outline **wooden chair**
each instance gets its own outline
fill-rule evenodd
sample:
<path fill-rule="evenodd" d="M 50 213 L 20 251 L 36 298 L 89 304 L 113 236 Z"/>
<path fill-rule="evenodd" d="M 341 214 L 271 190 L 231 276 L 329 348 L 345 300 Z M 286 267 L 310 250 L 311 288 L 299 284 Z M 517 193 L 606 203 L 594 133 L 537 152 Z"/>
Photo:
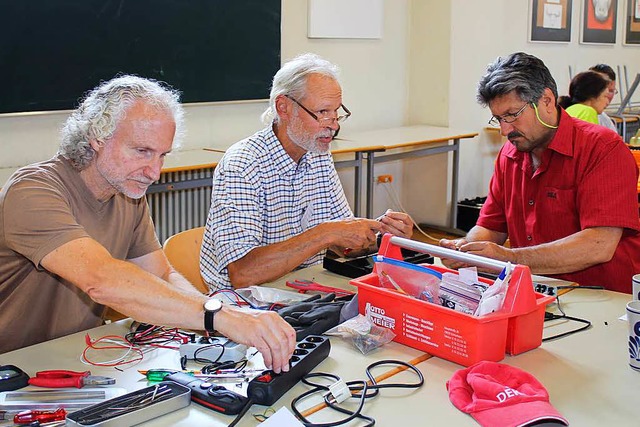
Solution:
<path fill-rule="evenodd" d="M 202 243 L 205 227 L 198 227 L 192 229 L 186 230 L 170 236 L 165 242 L 163 246 L 164 251 L 171 265 L 199 290 L 204 293 L 209 293 L 210 291 L 200 274 L 199 259 L 200 261 L 200 250 Z"/>

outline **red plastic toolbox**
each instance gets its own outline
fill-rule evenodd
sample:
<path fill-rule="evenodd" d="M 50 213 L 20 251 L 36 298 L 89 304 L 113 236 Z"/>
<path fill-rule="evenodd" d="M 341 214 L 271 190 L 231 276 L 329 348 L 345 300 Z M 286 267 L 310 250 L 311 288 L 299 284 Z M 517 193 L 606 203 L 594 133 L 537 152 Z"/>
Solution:
<path fill-rule="evenodd" d="M 359 312 L 369 316 L 377 325 L 392 329 L 396 336 L 395 341 L 468 367 L 481 360 L 498 361 L 503 359 L 506 353 L 514 355 L 536 348 L 541 345 L 545 306 L 555 298 L 534 292 L 530 271 L 526 266 L 516 265 L 513 270 L 503 308 L 497 312 L 482 316 L 473 316 L 413 298 L 379 286 L 377 272 L 353 280 L 349 283 L 358 286 Z M 464 254 L 438 247 L 387 235 L 383 239 L 379 254 L 399 260 L 401 246 L 424 252 L 439 252 L 465 258 Z M 504 264 L 483 258 L 480 264 L 498 266 Z M 428 266 L 440 272 L 452 271 L 444 267 Z M 491 284 L 490 280 L 480 278 L 484 283 Z M 482 257 L 468 256 L 473 259 Z"/>

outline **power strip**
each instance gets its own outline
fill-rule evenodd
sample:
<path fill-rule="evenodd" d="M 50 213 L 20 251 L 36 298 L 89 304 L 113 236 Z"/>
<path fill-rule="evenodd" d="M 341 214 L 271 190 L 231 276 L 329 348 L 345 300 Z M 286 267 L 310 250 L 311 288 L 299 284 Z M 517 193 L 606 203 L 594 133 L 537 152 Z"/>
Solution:
<path fill-rule="evenodd" d="M 200 337 L 194 342 L 180 345 L 179 350 L 180 356 L 191 360 L 195 359 L 208 360 L 212 362 L 219 361 L 229 361 L 238 362 L 245 358 L 248 346 L 237 343 L 226 338 L 218 337 Z"/>
<path fill-rule="evenodd" d="M 538 283 L 534 282 L 533 285 L 534 287 L 534 291 L 548 296 L 557 296 L 558 294 L 557 288 L 555 286 Z"/>
<path fill-rule="evenodd" d="M 329 338 L 324 336 L 310 335 L 298 343 L 291 359 L 289 372 L 285 372 L 277 374 L 271 370 L 266 371 L 256 377 L 248 384 L 247 395 L 254 403 L 262 405 L 269 406 L 276 402 L 279 398 L 296 384 L 307 374 L 312 370 L 329 355 L 331 349 Z"/>
<path fill-rule="evenodd" d="M 290 361 L 290 371 L 277 374 L 271 370 L 266 370 L 252 380 L 248 385 L 246 397 L 220 386 L 215 385 L 206 381 L 181 372 L 174 373 L 165 377 L 164 381 L 172 381 L 186 386 L 191 389 L 191 399 L 195 402 L 215 411 L 230 415 L 237 415 L 251 399 L 252 403 L 268 406 L 272 405 L 284 394 L 327 357 L 330 351 L 329 337 L 311 335 L 298 343 Z"/>

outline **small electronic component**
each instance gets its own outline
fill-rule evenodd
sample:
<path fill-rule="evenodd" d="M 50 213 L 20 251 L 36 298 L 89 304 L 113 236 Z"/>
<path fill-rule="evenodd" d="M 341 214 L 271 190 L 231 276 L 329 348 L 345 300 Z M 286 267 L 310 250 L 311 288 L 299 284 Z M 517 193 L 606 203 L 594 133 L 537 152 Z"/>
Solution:
<path fill-rule="evenodd" d="M 191 360 L 195 359 L 206 360 L 213 362 L 220 361 L 229 361 L 238 362 L 245 358 L 246 352 L 248 347 L 222 337 L 201 337 L 192 342 L 180 345 L 179 350 L 180 356 Z"/>
<path fill-rule="evenodd" d="M 29 377 L 26 373 L 19 368 L 13 365 L 0 365 L 0 391 L 11 391 L 19 389 L 24 387 L 28 385 Z"/>

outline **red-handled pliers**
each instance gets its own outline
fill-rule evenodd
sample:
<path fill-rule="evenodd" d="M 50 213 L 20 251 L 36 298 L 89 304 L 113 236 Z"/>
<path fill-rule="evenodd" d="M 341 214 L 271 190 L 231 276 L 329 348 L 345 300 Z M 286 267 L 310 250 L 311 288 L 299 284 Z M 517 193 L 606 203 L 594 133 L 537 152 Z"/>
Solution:
<path fill-rule="evenodd" d="M 49 370 L 37 372 L 35 376 L 29 379 L 29 384 L 34 386 L 55 388 L 70 387 L 82 388 L 86 385 L 106 385 L 115 384 L 115 379 L 110 377 L 98 376 L 92 376 L 90 371 L 81 372 L 65 370 Z"/>
<path fill-rule="evenodd" d="M 297 289 L 299 293 L 305 293 L 308 291 L 316 291 L 330 293 L 335 293 L 336 297 L 340 297 L 344 296 L 353 295 L 355 292 L 343 289 L 322 285 L 316 282 L 308 280 L 300 279 L 294 279 L 296 280 L 286 282 L 286 286 Z"/>

